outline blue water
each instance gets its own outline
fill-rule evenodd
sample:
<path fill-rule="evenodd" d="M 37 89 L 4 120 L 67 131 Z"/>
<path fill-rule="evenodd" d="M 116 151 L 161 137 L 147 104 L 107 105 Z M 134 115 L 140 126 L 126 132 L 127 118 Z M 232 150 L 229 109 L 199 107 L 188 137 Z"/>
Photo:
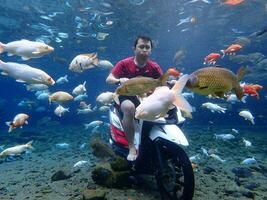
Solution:
<path fill-rule="evenodd" d="M 17 56 L 8 57 L 6 53 L 0 54 L 0 59 L 5 62 L 13 62 L 24 63 L 44 70 L 55 79 L 67 74 L 69 79 L 69 83 L 49 87 L 50 92 L 61 90 L 71 93 L 74 87 L 87 81 L 86 85 L 88 97 L 86 101 L 94 106 L 96 97 L 101 93 L 107 91 L 114 91 L 115 87 L 106 84 L 105 80 L 110 70 L 91 69 L 79 74 L 73 72 L 68 69 L 70 63 L 77 54 L 97 52 L 100 59 L 108 60 L 115 65 L 119 60 L 133 55 L 132 46 L 136 35 L 146 35 L 152 37 L 155 47 L 152 53 L 152 59 L 159 63 L 165 72 L 171 65 L 185 73 L 189 74 L 198 69 L 203 67 L 203 58 L 212 52 L 218 52 L 232 44 L 241 37 L 250 41 L 236 54 L 247 56 L 252 53 L 258 52 L 265 56 L 258 62 L 246 62 L 239 64 L 227 56 L 218 60 L 218 64 L 236 73 L 240 66 L 248 67 L 248 72 L 242 81 L 260 85 L 264 87 L 260 92 L 260 100 L 249 96 L 246 103 L 231 104 L 221 100 L 211 100 L 196 94 L 194 99 L 189 99 L 190 104 L 197 109 L 193 114 L 193 119 L 186 122 L 187 126 L 211 126 L 215 131 L 217 127 L 240 128 L 244 130 L 256 131 L 262 134 L 266 134 L 267 98 L 266 90 L 267 72 L 267 66 L 258 64 L 267 57 L 267 32 L 260 36 L 253 34 L 267 27 L 267 0 L 246 0 L 242 3 L 234 6 L 226 5 L 218 0 L 210 0 L 210 4 L 200 1 L 193 2 L 186 0 L 146 0 L 142 1 L 118 0 L 114 1 L 110 0 L 48 0 L 44 1 L 38 0 L 2 0 L 0 6 L 0 42 L 6 43 L 22 39 L 34 40 L 41 39 L 55 49 L 55 51 L 40 58 L 23 61 Z M 33 93 L 26 90 L 24 85 L 7 76 L 0 76 L 0 133 L 6 133 L 8 129 L 4 122 L 12 120 L 17 113 L 23 112 L 30 115 L 29 125 L 24 126 L 23 130 L 38 130 L 37 122 L 44 117 L 51 117 L 51 121 L 58 121 L 61 126 L 67 125 L 79 126 L 93 120 L 101 119 L 107 122 L 107 113 L 94 112 L 87 115 L 76 116 L 77 102 L 67 103 L 65 107 L 69 107 L 71 111 L 60 118 L 54 115 L 55 104 L 50 105 L 46 102 L 38 102 Z M 210 101 L 222 104 L 228 108 L 225 114 L 212 113 L 201 107 L 202 102 Z M 255 126 L 241 118 L 238 114 L 242 109 L 249 109 L 255 117 Z M 33 109 L 18 107 L 17 105 L 22 99 L 27 99 L 36 103 Z M 185 51 L 185 57 L 178 63 L 174 63 L 174 55 L 179 50 Z M 99 31 L 110 34 L 103 40 L 98 40 L 97 35 Z M 40 106 L 44 106 L 46 111 L 39 113 L 34 110 Z M 177 25 L 182 20 L 195 18 L 194 22 L 190 21 Z M 62 38 L 57 34 L 62 32 L 68 34 L 68 38 Z M 107 26 L 108 21 L 113 23 Z M 83 34 L 82 38 L 79 33 Z"/>

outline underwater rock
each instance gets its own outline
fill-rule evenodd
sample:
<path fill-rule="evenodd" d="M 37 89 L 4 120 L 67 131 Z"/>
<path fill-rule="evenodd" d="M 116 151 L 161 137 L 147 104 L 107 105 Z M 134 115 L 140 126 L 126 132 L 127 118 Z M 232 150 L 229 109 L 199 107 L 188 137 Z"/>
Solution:
<path fill-rule="evenodd" d="M 246 183 L 244 186 L 244 188 L 251 190 L 253 190 L 259 187 L 260 185 L 260 184 L 252 182 L 248 182 L 250 183 Z"/>
<path fill-rule="evenodd" d="M 116 155 L 112 149 L 111 147 L 110 147 L 106 144 L 100 140 L 96 139 L 94 139 L 91 143 L 91 145 L 93 152 L 92 152 L 94 156 L 98 157 L 99 158 L 112 158 L 116 157 Z"/>
<path fill-rule="evenodd" d="M 106 197 L 107 192 L 106 190 L 100 189 L 88 189 L 84 190 L 83 194 L 83 198 L 81 199 L 86 200 L 106 200 L 105 195 Z"/>
<path fill-rule="evenodd" d="M 129 180 L 130 175 L 131 175 L 130 171 L 114 171 L 108 163 L 105 165 L 101 165 L 100 167 L 96 167 L 92 172 L 92 178 L 95 183 L 109 188 L 122 188 L 131 186 L 131 182 Z"/>
<path fill-rule="evenodd" d="M 65 171 L 61 170 L 60 170 L 56 172 L 52 175 L 51 180 L 52 181 L 56 181 L 63 180 L 67 179 L 71 177 L 71 174 Z"/>
<path fill-rule="evenodd" d="M 209 174 L 216 171 L 215 170 L 215 169 L 211 167 L 208 166 L 204 168 L 203 171 L 204 174 Z"/>
<path fill-rule="evenodd" d="M 245 191 L 241 193 L 243 194 L 242 195 L 248 198 L 254 199 L 255 196 L 254 193 L 253 193 L 249 191 Z"/>
<path fill-rule="evenodd" d="M 238 177 L 242 178 L 246 178 L 252 176 L 252 173 L 250 169 L 249 168 L 241 167 L 236 167 L 232 169 L 232 172 Z"/>
<path fill-rule="evenodd" d="M 111 168 L 115 171 L 121 171 L 130 170 L 130 167 L 128 162 L 125 158 L 117 156 L 114 160 L 110 162 L 110 164 Z"/>

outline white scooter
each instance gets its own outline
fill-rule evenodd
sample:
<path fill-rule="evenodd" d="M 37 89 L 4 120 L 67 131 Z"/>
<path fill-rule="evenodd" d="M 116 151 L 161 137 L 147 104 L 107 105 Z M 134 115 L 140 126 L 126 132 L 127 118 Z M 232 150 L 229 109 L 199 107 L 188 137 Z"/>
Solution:
<path fill-rule="evenodd" d="M 162 200 L 192 200 L 194 193 L 194 175 L 191 163 L 186 153 L 182 148 L 182 146 L 188 146 L 189 144 L 184 134 L 180 129 L 178 124 L 182 124 L 185 120 L 181 114 L 180 110 L 176 108 L 168 111 L 168 118 L 160 118 L 155 121 L 150 121 L 136 120 L 135 146 L 138 151 L 138 158 L 133 162 L 129 162 L 133 170 L 133 175 L 142 174 L 146 174 L 155 175 L 157 185 L 161 195 Z M 109 114 L 110 122 L 110 143 L 113 149 L 117 154 L 126 158 L 128 154 L 128 143 L 121 124 L 122 115 L 117 108 L 111 107 Z"/>

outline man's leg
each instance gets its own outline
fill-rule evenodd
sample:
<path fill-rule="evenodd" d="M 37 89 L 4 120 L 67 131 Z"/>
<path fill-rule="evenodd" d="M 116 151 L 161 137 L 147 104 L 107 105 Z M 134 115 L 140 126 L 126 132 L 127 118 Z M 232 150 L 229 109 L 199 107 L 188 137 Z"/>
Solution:
<path fill-rule="evenodd" d="M 122 125 L 128 141 L 129 145 L 129 153 L 126 160 L 133 161 L 137 158 L 137 151 L 134 145 L 135 127 L 134 123 L 135 109 L 135 105 L 129 100 L 124 100 L 121 104 L 121 111 L 123 112 L 123 116 Z"/>

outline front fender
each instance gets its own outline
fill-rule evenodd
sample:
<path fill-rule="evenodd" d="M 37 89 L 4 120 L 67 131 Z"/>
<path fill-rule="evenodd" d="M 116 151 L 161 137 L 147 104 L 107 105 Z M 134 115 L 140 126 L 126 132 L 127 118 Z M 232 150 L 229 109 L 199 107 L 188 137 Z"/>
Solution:
<path fill-rule="evenodd" d="M 177 125 L 171 124 L 168 124 L 164 125 L 154 126 L 151 130 L 149 134 L 150 139 L 154 141 L 155 139 L 159 138 L 163 138 L 170 141 L 175 143 L 179 145 L 188 146 L 189 144 L 187 139 L 182 131 Z"/>

